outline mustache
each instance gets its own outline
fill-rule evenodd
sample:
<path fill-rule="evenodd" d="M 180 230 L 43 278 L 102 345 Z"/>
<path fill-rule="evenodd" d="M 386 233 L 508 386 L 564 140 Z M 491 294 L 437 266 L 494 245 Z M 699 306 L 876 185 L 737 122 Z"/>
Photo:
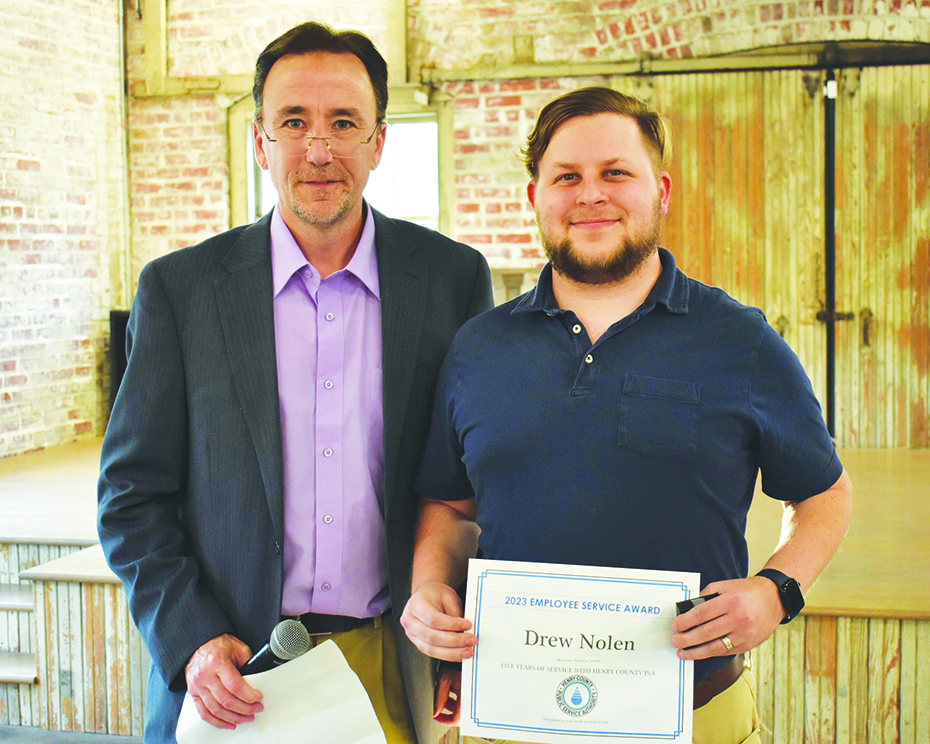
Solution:
<path fill-rule="evenodd" d="M 292 171 L 292 179 L 299 181 L 337 181 L 344 180 L 345 170 L 339 167 L 334 167 L 335 163 L 323 167 L 311 166 Z"/>

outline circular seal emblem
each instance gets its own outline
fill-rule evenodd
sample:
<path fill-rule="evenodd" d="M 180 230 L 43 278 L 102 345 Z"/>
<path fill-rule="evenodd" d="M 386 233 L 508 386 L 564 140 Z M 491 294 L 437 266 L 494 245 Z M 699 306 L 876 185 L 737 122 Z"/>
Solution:
<path fill-rule="evenodd" d="M 585 716 L 593 710 L 597 702 L 598 696 L 596 687 L 592 680 L 582 675 L 573 675 L 566 678 L 558 685 L 556 693 L 556 701 L 561 711 L 569 716 L 578 717 Z"/>

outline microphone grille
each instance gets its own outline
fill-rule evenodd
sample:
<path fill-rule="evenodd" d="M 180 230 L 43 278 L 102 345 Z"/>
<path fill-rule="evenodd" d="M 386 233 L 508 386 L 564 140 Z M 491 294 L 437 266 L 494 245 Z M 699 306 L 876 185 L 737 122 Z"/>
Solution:
<path fill-rule="evenodd" d="M 270 639 L 270 648 L 278 658 L 289 661 L 301 656 L 310 648 L 310 636 L 303 624 L 293 619 L 286 619 L 275 626 Z"/>

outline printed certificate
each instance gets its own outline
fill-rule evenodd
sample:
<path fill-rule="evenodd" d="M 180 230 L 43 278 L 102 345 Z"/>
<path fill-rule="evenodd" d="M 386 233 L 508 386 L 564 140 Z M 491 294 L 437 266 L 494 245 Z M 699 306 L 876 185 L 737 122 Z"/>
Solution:
<path fill-rule="evenodd" d="M 569 744 L 594 740 L 691 742 L 693 662 L 680 660 L 670 642 L 676 602 L 699 594 L 699 574 L 689 573 L 472 559 L 469 564 L 465 616 L 472 621 L 478 641 L 473 658 L 463 662 L 461 731 L 463 735 L 551 744 Z"/>

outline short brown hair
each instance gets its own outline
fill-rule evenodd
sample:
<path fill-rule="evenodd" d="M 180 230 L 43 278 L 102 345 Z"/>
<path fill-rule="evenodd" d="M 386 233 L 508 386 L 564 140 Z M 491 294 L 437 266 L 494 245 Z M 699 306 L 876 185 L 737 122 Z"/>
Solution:
<path fill-rule="evenodd" d="M 385 60 L 369 38 L 362 33 L 350 30 L 336 31 L 323 23 L 307 22 L 294 27 L 270 43 L 257 58 L 252 94 L 255 105 L 255 120 L 261 120 L 264 88 L 268 74 L 275 63 L 284 56 L 315 52 L 346 53 L 355 55 L 365 65 L 375 96 L 378 122 L 384 121 L 388 102 L 388 72 Z"/>
<path fill-rule="evenodd" d="M 557 129 L 563 124 L 576 117 L 605 113 L 613 113 L 633 118 L 639 127 L 652 156 L 653 165 L 657 175 L 668 166 L 671 150 L 671 142 L 666 122 L 660 114 L 638 98 L 604 87 L 595 86 L 575 90 L 558 97 L 546 104 L 540 112 L 533 130 L 528 137 L 526 146 L 521 152 L 521 159 L 532 179 L 536 180 L 538 176 L 538 165 Z"/>

